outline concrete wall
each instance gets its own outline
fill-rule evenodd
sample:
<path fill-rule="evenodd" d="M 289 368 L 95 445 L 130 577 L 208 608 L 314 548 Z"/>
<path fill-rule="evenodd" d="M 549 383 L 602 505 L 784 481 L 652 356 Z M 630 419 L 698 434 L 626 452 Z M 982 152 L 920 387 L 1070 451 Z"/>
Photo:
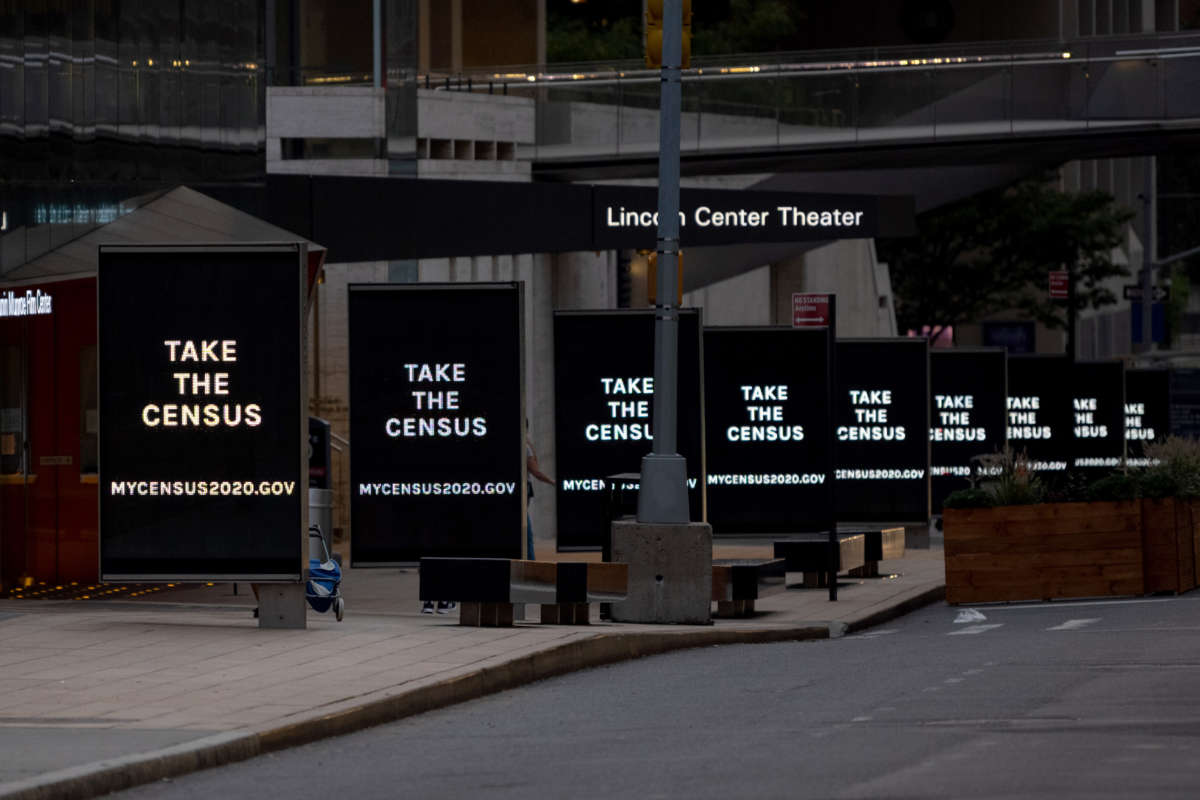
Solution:
<path fill-rule="evenodd" d="M 794 292 L 832 293 L 837 295 L 837 336 L 842 337 L 876 337 L 897 335 L 891 286 L 886 265 L 878 263 L 873 239 L 838 241 L 771 266 L 774 309 L 773 324 L 789 325 L 791 321 L 791 297 Z"/>
<path fill-rule="evenodd" d="M 774 305 L 772 297 L 771 267 L 764 266 L 738 276 L 683 294 L 683 307 L 701 307 L 703 323 L 707 326 L 760 326 L 773 324 L 773 313 Z"/>

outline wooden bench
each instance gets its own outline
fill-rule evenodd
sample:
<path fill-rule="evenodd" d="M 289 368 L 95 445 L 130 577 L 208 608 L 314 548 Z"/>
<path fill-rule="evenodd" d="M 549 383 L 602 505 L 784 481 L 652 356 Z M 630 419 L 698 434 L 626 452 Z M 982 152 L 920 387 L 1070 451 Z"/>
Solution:
<path fill-rule="evenodd" d="M 492 627 L 509 627 L 513 625 L 515 603 L 534 604 L 541 606 L 541 622 L 548 624 L 589 624 L 590 603 L 619 601 L 627 596 L 628 565 L 623 563 L 547 562 L 497 558 L 430 558 L 420 559 L 420 601 L 453 601 L 460 604 L 460 625 Z"/>
<path fill-rule="evenodd" d="M 879 561 L 904 558 L 905 552 L 905 541 L 906 533 L 903 527 L 863 531 L 864 537 L 864 563 L 863 567 L 850 570 L 849 575 L 856 577 L 879 577 Z"/>
<path fill-rule="evenodd" d="M 717 616 L 724 617 L 747 616 L 755 611 L 755 600 L 785 590 L 785 560 L 717 559 L 713 561 L 712 600 L 718 604 Z"/>
<path fill-rule="evenodd" d="M 805 588 L 826 587 L 831 568 L 829 535 L 824 533 L 795 534 L 787 539 L 774 541 L 774 556 L 785 561 L 787 572 L 803 572 L 803 584 Z M 832 567 L 833 574 L 865 567 L 865 535 L 861 532 L 838 532 Z"/>

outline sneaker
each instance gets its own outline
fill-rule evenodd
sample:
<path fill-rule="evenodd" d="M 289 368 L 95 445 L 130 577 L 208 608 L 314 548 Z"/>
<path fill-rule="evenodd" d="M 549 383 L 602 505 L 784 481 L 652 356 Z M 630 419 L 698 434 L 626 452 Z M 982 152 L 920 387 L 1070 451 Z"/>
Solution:
<path fill-rule="evenodd" d="M 434 614 L 434 603 L 431 601 L 425 601 L 422 606 L 421 613 L 424 614 Z"/>
<path fill-rule="evenodd" d="M 455 604 L 453 603 L 442 601 L 437 602 L 437 614 L 448 614 Z"/>

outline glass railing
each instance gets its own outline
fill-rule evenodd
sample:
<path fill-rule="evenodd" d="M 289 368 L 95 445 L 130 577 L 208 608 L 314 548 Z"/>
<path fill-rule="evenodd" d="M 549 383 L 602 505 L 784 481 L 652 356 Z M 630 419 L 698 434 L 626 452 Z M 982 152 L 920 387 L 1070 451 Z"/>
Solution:
<path fill-rule="evenodd" d="M 1200 34 L 1166 34 L 1098 38 L 1076 41 L 1028 41 L 933 47 L 762 54 L 697 59 L 683 72 L 682 151 L 814 147 L 862 143 L 1061 133 L 1200 118 Z M 523 149 L 519 157 L 543 161 L 650 154 L 658 149 L 659 73 L 633 61 L 552 65 L 548 68 L 506 67 L 465 73 L 420 75 L 417 85 L 430 89 L 528 97 L 536 110 L 536 143 Z"/>

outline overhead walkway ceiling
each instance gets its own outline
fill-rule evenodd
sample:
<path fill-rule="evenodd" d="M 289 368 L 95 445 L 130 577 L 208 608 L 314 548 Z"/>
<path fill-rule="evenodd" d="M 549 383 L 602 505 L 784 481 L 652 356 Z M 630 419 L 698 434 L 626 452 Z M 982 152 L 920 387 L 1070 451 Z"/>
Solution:
<path fill-rule="evenodd" d="M 698 61 L 684 73 L 681 169 L 683 176 L 766 175 L 737 183 L 756 190 L 912 195 L 919 213 L 1072 160 L 1158 154 L 1200 146 L 1200 34 L 1169 34 L 948 46 L 910 50 L 835 51 Z M 537 105 L 536 144 L 520 154 L 531 160 L 535 180 L 566 181 L 654 179 L 657 174 L 659 73 L 630 64 L 589 64 L 545 74 L 499 73 L 480 75 L 472 86 L 527 96 Z M 809 242 L 785 244 L 755 243 L 689 249 L 685 289 L 696 289 L 826 244 Z"/>
<path fill-rule="evenodd" d="M 904 50 L 852 51 L 758 55 L 699 63 L 684 72 L 681 167 L 684 175 L 862 169 L 1066 160 L 1159 153 L 1200 144 L 1200 34 L 1172 34 L 1095 38 L 1077 41 L 1029 41 Z M 659 73 L 617 63 L 588 65 L 549 73 L 496 72 L 475 75 L 466 85 L 474 89 L 529 96 L 537 105 L 536 144 L 523 150 L 537 180 L 581 181 L 654 177 L 657 171 Z"/>

